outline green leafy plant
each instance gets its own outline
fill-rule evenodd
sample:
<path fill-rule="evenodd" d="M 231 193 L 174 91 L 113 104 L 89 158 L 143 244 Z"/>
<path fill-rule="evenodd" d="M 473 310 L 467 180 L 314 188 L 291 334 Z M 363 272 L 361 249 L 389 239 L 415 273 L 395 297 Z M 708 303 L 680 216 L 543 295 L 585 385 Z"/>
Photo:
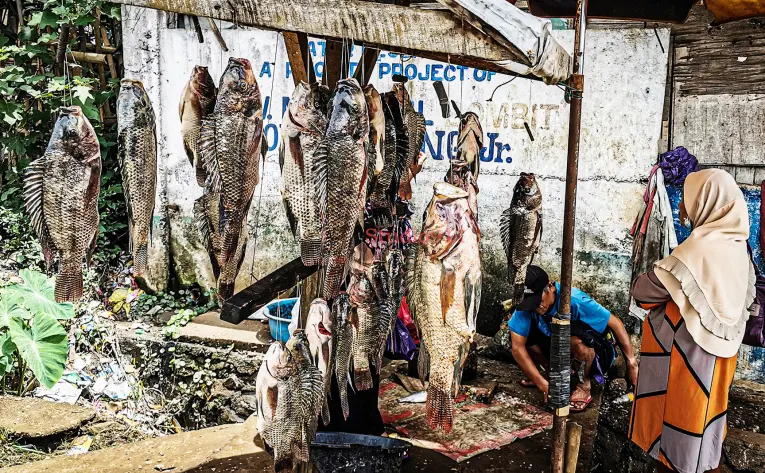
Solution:
<path fill-rule="evenodd" d="M 24 268 L 19 275 L 23 282 L 8 285 L 0 289 L 0 375 L 2 379 L 0 386 L 5 391 L 8 374 L 14 375 L 19 395 L 25 391 L 25 377 L 27 367 L 42 386 L 50 388 L 57 383 L 63 372 L 67 357 L 68 339 L 66 332 L 59 321 L 71 319 L 74 315 L 74 309 L 71 303 L 56 303 L 53 296 L 54 282 L 41 273 Z"/>
<path fill-rule="evenodd" d="M 179 338 L 181 328 L 189 323 L 198 314 L 194 310 L 186 309 L 181 309 L 168 320 L 166 327 L 163 328 L 163 335 L 168 338 L 175 339 Z"/>

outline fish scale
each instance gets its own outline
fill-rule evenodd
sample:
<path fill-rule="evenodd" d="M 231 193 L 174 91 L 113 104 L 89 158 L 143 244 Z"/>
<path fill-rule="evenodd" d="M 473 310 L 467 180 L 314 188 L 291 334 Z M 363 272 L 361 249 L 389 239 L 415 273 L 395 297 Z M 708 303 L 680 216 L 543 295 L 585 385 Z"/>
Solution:
<path fill-rule="evenodd" d="M 353 275 L 349 286 L 351 305 L 356 315 L 354 322 L 354 335 L 352 353 L 354 386 L 360 391 L 372 389 L 373 385 L 370 360 L 376 361 L 379 338 L 379 308 L 376 302 L 372 284 L 365 273 Z"/>
<path fill-rule="evenodd" d="M 341 406 L 345 420 L 349 414 L 349 408 L 347 394 L 348 381 L 354 340 L 354 323 L 350 303 L 350 299 L 347 293 L 341 293 L 335 298 L 332 308 L 332 317 L 333 323 L 332 334 L 335 364 L 334 371 L 339 390 Z"/>
<path fill-rule="evenodd" d="M 542 233 L 542 197 L 539 187 L 533 174 L 522 173 L 514 188 L 513 195 L 510 205 L 503 213 L 500 220 L 500 234 L 508 264 L 508 281 L 513 287 L 513 304 L 516 305 L 522 302 L 525 289 L 525 277 L 527 268 L 531 264 L 540 244 Z"/>
<path fill-rule="evenodd" d="M 217 89 L 207 67 L 195 66 L 190 77 L 183 90 L 179 107 L 179 113 L 181 121 L 181 133 L 183 138 L 184 148 L 188 158 L 195 170 L 196 179 L 199 186 L 204 187 L 207 177 L 202 161 L 198 155 L 198 144 L 202 120 L 214 112 L 217 95 Z"/>
<path fill-rule="evenodd" d="M 155 201 L 157 166 L 157 147 L 155 117 L 150 100 L 141 82 L 123 78 L 117 102 L 118 120 L 118 153 L 124 193 L 127 206 L 131 248 L 134 260 L 134 275 L 141 275 L 148 269 L 148 247 Z"/>
<path fill-rule="evenodd" d="M 254 191 L 259 181 L 259 161 L 266 148 L 263 142 L 262 106 L 259 88 L 250 64 L 248 60 L 231 58 L 221 78 L 214 113 L 202 122 L 198 146 L 198 152 L 203 162 L 207 175 L 204 193 L 219 196 L 218 212 L 218 224 L 209 228 L 220 240 L 220 251 L 214 255 L 221 274 L 226 267 L 236 274 L 240 265 L 242 247 L 247 237 L 241 234 L 246 227 L 247 215 Z M 234 283 L 218 279 L 218 298 L 223 300 L 233 295 Z"/>
<path fill-rule="evenodd" d="M 283 199 L 293 234 L 300 237 L 302 262 L 306 265 L 314 265 L 319 263 L 321 258 L 321 222 L 319 221 L 313 171 L 314 155 L 323 138 L 327 126 L 326 111 L 330 93 L 328 88 L 317 83 L 308 84 L 301 82 L 295 89 L 283 118 L 281 128 L 282 139 L 279 146 L 279 154 L 283 186 Z"/>
<path fill-rule="evenodd" d="M 468 193 L 447 183 L 435 183 L 434 196 L 426 211 L 426 217 L 418 242 L 409 247 L 409 267 L 407 273 L 407 300 L 419 331 L 423 348 L 427 355 L 430 377 L 426 404 L 427 420 L 432 429 L 440 428 L 446 432 L 451 431 L 453 420 L 453 400 L 459 388 L 462 369 L 472 340 L 475 334 L 476 319 L 480 304 L 482 271 L 479 248 L 480 232 L 467 202 Z"/>
<path fill-rule="evenodd" d="M 47 148 L 42 157 L 30 163 L 26 171 L 24 181 L 24 199 L 31 223 L 40 241 L 48 269 L 57 255 L 59 264 L 54 293 L 57 302 L 75 301 L 81 298 L 83 293 L 82 262 L 83 256 L 92 252 L 97 237 L 99 225 L 98 201 L 101 175 L 101 160 L 98 139 L 93 128 L 78 106 L 62 107 Z"/>
<path fill-rule="evenodd" d="M 352 248 L 352 239 L 357 225 L 363 226 L 363 213 L 366 197 L 368 174 L 367 152 L 369 128 L 365 97 L 356 79 L 346 79 L 338 82 L 332 105 L 330 117 L 325 137 L 317 152 L 314 168 L 320 218 L 323 224 L 323 240 L 325 271 L 322 292 L 323 297 L 328 300 L 336 296 L 346 275 L 346 268 Z"/>

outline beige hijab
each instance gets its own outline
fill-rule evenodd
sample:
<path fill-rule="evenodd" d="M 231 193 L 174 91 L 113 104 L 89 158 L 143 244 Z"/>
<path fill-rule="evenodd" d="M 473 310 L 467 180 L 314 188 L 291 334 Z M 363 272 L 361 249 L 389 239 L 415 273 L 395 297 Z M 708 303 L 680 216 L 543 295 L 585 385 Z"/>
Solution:
<path fill-rule="evenodd" d="M 700 347 L 714 355 L 727 358 L 736 355 L 742 341 L 751 306 L 755 296 L 755 275 L 747 251 L 746 242 L 749 236 L 749 220 L 747 206 L 743 194 L 733 178 L 727 172 L 717 169 L 711 169 L 689 174 L 684 185 L 684 203 L 693 228 L 690 237 L 675 249 L 671 255 L 657 262 L 655 266 L 655 274 L 665 286 L 678 306 L 691 336 Z"/>

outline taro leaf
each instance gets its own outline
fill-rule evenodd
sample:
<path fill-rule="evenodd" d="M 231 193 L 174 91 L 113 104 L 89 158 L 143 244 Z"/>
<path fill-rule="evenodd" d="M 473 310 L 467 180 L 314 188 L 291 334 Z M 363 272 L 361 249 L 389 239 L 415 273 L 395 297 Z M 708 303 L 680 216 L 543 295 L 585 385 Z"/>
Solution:
<path fill-rule="evenodd" d="M 16 285 L 7 287 L 6 290 L 12 290 L 16 291 L 23 296 L 26 308 L 34 315 L 44 313 L 60 320 L 66 320 L 71 319 L 74 315 L 73 303 L 59 303 L 55 302 L 54 291 L 55 288 L 53 280 L 41 273 L 25 269 L 20 271 L 19 275 L 24 281 L 24 285 Z"/>
<path fill-rule="evenodd" d="M 60 323 L 54 318 L 44 313 L 38 313 L 35 317 L 31 329 L 26 328 L 24 322 L 18 318 L 12 318 L 10 325 L 10 335 L 20 354 L 39 382 L 45 387 L 49 389 L 53 387 L 61 377 L 63 373 L 68 351 L 68 337 Z"/>
<path fill-rule="evenodd" d="M 17 316 L 23 318 L 29 318 L 30 316 L 29 312 L 22 306 L 23 300 L 17 292 L 11 291 L 5 291 L 0 293 L 0 328 L 8 327 L 12 317 Z M 4 340 L 0 336 L 0 341 Z M 0 348 L 2 345 L 0 342 Z"/>
<path fill-rule="evenodd" d="M 10 334 L 7 332 L 0 335 L 0 377 L 4 376 L 10 367 L 12 367 L 13 361 L 12 355 L 17 350 L 11 339 Z"/>

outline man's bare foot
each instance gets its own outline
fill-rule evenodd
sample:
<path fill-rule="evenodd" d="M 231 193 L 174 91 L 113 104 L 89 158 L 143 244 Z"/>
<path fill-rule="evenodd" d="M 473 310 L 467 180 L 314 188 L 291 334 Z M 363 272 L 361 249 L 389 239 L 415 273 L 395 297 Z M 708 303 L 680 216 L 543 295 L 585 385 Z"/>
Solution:
<path fill-rule="evenodd" d="M 571 396 L 571 402 L 570 406 L 572 412 L 582 412 L 587 409 L 587 408 L 592 401 L 593 400 L 591 395 L 590 388 L 579 385 L 574 391 Z"/>

